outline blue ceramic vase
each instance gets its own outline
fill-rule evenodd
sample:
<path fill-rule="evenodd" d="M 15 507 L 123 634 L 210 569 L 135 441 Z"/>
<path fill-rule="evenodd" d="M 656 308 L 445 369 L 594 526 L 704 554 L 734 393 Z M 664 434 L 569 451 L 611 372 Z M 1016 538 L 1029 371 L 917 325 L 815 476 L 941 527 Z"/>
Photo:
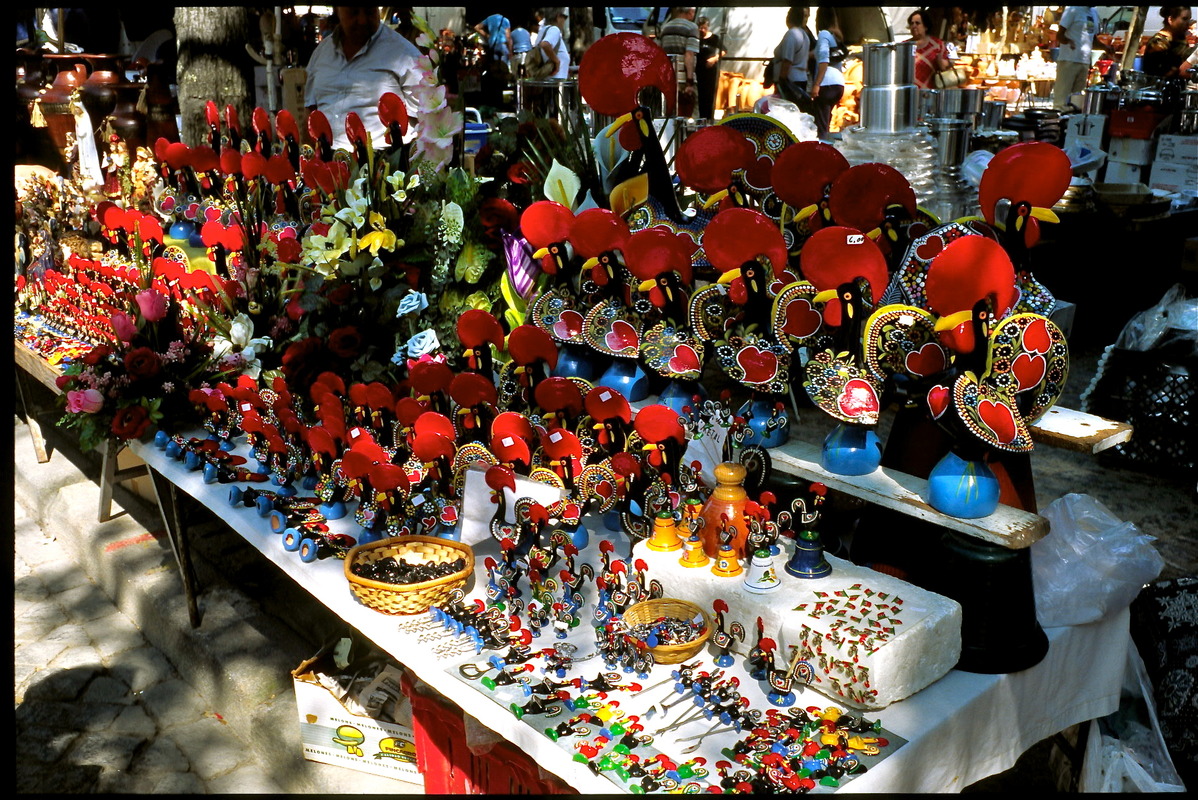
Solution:
<path fill-rule="evenodd" d="M 702 398 L 706 398 L 706 392 L 700 384 L 694 382 L 680 381 L 670 381 L 658 397 L 658 403 L 671 409 L 681 416 L 687 416 L 683 411 L 683 407 L 694 406 L 694 396 L 698 395 Z"/>
<path fill-rule="evenodd" d="M 757 398 L 745 403 L 736 414 L 748 420 L 749 435 L 745 439 L 744 445 L 757 445 L 764 448 L 772 448 L 785 444 L 789 437 L 789 420 L 785 409 L 774 415 L 776 401 L 762 398 Z"/>
<path fill-rule="evenodd" d="M 951 451 L 938 462 L 929 475 L 927 501 L 936 509 L 951 516 L 967 519 L 984 517 L 994 512 L 999 504 L 1000 489 L 998 480 L 991 469 L 980 459 L 965 459 Z"/>
<path fill-rule="evenodd" d="M 618 391 L 630 402 L 635 402 L 645 399 L 649 393 L 649 378 L 638 360 L 632 359 L 616 358 L 596 384 Z"/>
<path fill-rule="evenodd" d="M 828 434 L 824 441 L 821 453 L 821 466 L 832 473 L 852 476 L 870 474 L 878 468 L 882 457 L 882 445 L 873 427 L 849 424 L 842 422 Z"/>
<path fill-rule="evenodd" d="M 552 376 L 569 378 L 576 377 L 589 381 L 593 381 L 599 371 L 594 352 L 578 345 L 564 344 L 559 349 L 558 361 L 552 372 Z"/>

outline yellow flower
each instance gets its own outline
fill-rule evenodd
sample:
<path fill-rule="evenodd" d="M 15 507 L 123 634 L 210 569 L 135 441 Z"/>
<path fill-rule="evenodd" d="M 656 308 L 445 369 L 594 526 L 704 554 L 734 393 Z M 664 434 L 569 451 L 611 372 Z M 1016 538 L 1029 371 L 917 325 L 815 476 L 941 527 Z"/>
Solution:
<path fill-rule="evenodd" d="M 359 240 L 360 249 L 369 249 L 372 256 L 377 256 L 380 249 L 391 250 L 396 246 L 397 240 L 396 234 L 386 227 L 384 218 L 377 211 L 370 211 L 370 223 L 373 229 Z"/>

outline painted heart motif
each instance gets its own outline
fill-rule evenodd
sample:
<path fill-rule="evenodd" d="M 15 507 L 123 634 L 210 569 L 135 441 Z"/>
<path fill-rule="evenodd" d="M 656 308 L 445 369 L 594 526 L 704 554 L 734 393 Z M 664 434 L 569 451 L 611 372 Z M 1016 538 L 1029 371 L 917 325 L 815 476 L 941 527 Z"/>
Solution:
<path fill-rule="evenodd" d="M 436 526 L 437 522 L 437 518 L 434 516 L 427 516 L 422 518 L 421 522 L 425 530 L 432 530 Z"/>
<path fill-rule="evenodd" d="M 1045 376 L 1047 361 L 1042 355 L 1033 355 L 1029 353 L 1022 353 L 1013 361 L 1012 370 L 1017 382 L 1017 392 L 1023 392 L 1038 385 Z"/>
<path fill-rule="evenodd" d="M 860 378 L 853 378 L 846 382 L 837 401 L 840 409 L 846 416 L 857 417 L 878 413 L 880 406 L 876 391 L 868 381 Z"/>
<path fill-rule="evenodd" d="M 183 212 L 186 219 L 191 220 L 195 220 L 199 212 L 199 204 L 194 202 L 188 205 Z"/>
<path fill-rule="evenodd" d="M 906 354 L 905 365 L 908 372 L 918 376 L 925 377 L 933 375 L 943 370 L 946 365 L 945 355 L 942 348 L 934 342 L 927 342 L 918 351 Z"/>
<path fill-rule="evenodd" d="M 948 386 L 942 385 L 933 386 L 928 392 L 927 397 L 927 403 L 933 419 L 938 419 L 942 416 L 949 406 L 951 397 L 951 392 Z"/>
<path fill-rule="evenodd" d="M 580 335 L 583 329 L 584 321 L 584 317 L 576 311 L 570 310 L 561 311 L 559 318 L 552 326 L 552 333 L 557 337 L 564 340 L 568 340 L 573 339 Z"/>
<path fill-rule="evenodd" d="M 817 332 L 822 322 L 822 317 L 807 298 L 797 298 L 787 305 L 785 320 L 782 329 L 784 333 L 797 338 L 804 338 Z"/>
<path fill-rule="evenodd" d="M 744 374 L 743 382 L 751 384 L 765 384 L 774 378 L 778 370 L 778 362 L 777 357 L 774 353 L 762 350 L 755 346 L 750 345 L 743 348 L 737 353 L 737 362 Z"/>
<path fill-rule="evenodd" d="M 206 221 L 220 221 L 223 211 L 215 206 L 209 206 L 204 209 L 204 217 Z"/>
<path fill-rule="evenodd" d="M 680 344 L 675 346 L 673 354 L 668 363 L 668 367 L 672 372 L 680 374 L 699 371 L 701 366 L 698 355 L 694 348 L 689 345 Z"/>
<path fill-rule="evenodd" d="M 769 189 L 772 185 L 772 176 L 773 158 L 766 156 L 758 157 L 753 165 L 745 169 L 744 174 L 745 183 L 749 186 L 756 189 Z"/>
<path fill-rule="evenodd" d="M 916 254 L 919 259 L 926 261 L 930 261 L 943 250 L 945 244 L 943 238 L 939 235 L 935 235 L 927 238 L 916 250 Z"/>
<path fill-rule="evenodd" d="M 1002 443 L 1008 443 L 1014 440 L 1017 432 L 1017 428 L 1012 410 L 1006 405 L 1000 402 L 991 400 L 981 400 L 978 405 L 978 415 L 983 424 L 993 432 L 997 440 Z"/>
<path fill-rule="evenodd" d="M 612 324 L 611 328 L 605 335 L 604 342 L 612 352 L 620 352 L 626 349 L 637 349 L 639 345 L 639 337 L 635 328 L 629 323 L 623 320 L 615 320 Z"/>
<path fill-rule="evenodd" d="M 1048 328 L 1047 320 L 1043 318 L 1038 318 L 1028 325 L 1023 334 L 1022 343 L 1025 350 L 1032 353 L 1044 354 L 1048 352 L 1052 344 L 1052 338 Z"/>

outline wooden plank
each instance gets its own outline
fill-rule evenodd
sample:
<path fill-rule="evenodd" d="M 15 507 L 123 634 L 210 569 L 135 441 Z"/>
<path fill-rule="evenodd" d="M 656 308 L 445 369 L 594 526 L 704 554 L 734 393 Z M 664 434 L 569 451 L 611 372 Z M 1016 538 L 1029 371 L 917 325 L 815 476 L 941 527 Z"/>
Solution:
<path fill-rule="evenodd" d="M 984 518 L 969 520 L 946 515 L 931 507 L 925 500 L 927 481 L 892 469 L 882 468 L 865 476 L 846 476 L 827 472 L 820 464 L 820 446 L 793 440 L 787 444 L 770 450 L 773 468 L 782 472 L 821 482 L 834 489 L 889 509 L 998 545 L 1012 549 L 1026 548 L 1047 534 L 1049 529 L 1048 521 L 1039 515 L 1002 505 L 992 514 Z"/>
<path fill-rule="evenodd" d="M 52 366 L 36 353 L 21 343 L 14 340 L 14 358 L 16 364 L 56 394 L 61 396 L 62 392 L 55 383 L 55 379 L 63 373 Z"/>
<path fill-rule="evenodd" d="M 1111 420 L 1055 405 L 1031 427 L 1033 438 L 1036 442 L 1075 451 L 1094 454 L 1113 446 L 1130 440 L 1134 427 L 1128 423 Z"/>

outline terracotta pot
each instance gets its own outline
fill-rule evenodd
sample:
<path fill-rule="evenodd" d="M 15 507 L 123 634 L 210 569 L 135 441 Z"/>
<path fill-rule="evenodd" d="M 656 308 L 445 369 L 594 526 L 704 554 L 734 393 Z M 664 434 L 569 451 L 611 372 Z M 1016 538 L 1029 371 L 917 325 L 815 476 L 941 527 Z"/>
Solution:
<path fill-rule="evenodd" d="M 115 108 L 117 96 L 113 85 L 121 81 L 121 75 L 117 72 L 106 70 L 98 70 L 93 72 L 84 83 L 81 92 L 81 101 L 90 118 L 93 130 L 98 130 L 106 118 Z"/>
<path fill-rule="evenodd" d="M 53 83 L 42 95 L 40 99 L 41 110 L 55 145 L 60 148 L 65 148 L 68 143 L 68 134 L 73 134 L 75 130 L 74 118 L 70 111 L 70 98 L 73 91 L 83 83 L 86 75 L 73 69 L 63 69 L 58 72 Z"/>
<path fill-rule="evenodd" d="M 147 138 L 147 116 L 136 108 L 144 86 L 138 83 L 117 83 L 113 86 L 117 95 L 116 104 L 110 116 L 113 129 L 127 144 L 131 155 L 136 152 L 136 148 L 146 146 Z"/>

